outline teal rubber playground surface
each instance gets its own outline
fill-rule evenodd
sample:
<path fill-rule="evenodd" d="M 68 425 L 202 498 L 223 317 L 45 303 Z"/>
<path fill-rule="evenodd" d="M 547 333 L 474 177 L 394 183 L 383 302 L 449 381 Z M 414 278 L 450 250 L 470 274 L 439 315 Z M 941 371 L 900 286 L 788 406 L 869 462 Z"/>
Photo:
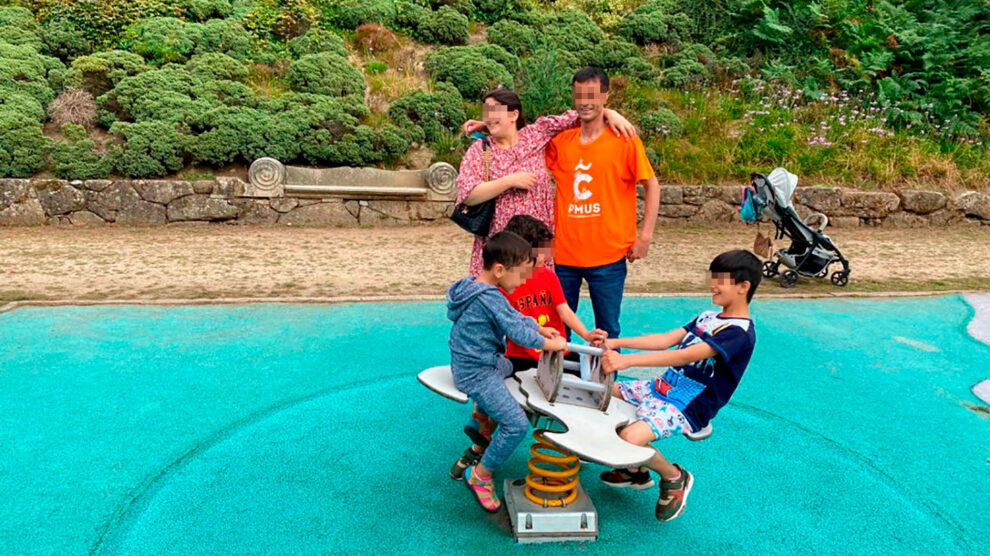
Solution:
<path fill-rule="evenodd" d="M 0 554 L 554 554 L 560 545 L 514 545 L 504 518 L 485 515 L 462 484 L 448 479 L 448 469 L 468 443 L 461 430 L 470 408 L 437 396 L 415 381 L 420 369 L 449 362 L 446 339 L 449 328 L 441 302 L 318 306 L 275 305 L 160 307 L 119 306 L 23 308 L 0 315 Z M 657 491 L 612 490 L 598 483 L 599 465 L 586 465 L 580 476 L 600 515 L 600 540 L 569 547 L 583 554 L 720 553 L 984 554 L 990 540 L 990 416 L 969 388 L 990 375 L 990 348 L 967 336 L 965 327 L 974 314 L 961 297 L 911 299 L 758 300 L 753 307 L 758 337 L 755 356 L 732 402 L 714 419 L 714 436 L 700 443 L 676 437 L 657 444 L 666 456 L 690 470 L 697 480 L 682 517 L 661 525 L 652 517 Z M 709 307 L 706 298 L 629 298 L 623 303 L 623 335 L 668 330 Z M 526 474 L 527 449 L 519 448 L 500 476 L 517 479 Z M 589 302 L 583 300 L 581 315 L 591 322 Z"/>

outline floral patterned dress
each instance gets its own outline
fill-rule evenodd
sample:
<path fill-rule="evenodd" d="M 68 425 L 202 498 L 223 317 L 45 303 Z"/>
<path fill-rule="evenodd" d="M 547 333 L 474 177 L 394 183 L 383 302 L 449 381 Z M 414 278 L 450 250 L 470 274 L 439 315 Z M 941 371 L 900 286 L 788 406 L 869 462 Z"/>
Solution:
<path fill-rule="evenodd" d="M 546 167 L 544 148 L 561 131 L 578 125 L 577 113 L 572 110 L 558 116 L 544 116 L 518 131 L 518 141 L 512 148 L 504 149 L 490 141 L 490 179 L 485 177 L 484 160 L 481 139 L 471 145 L 462 160 L 457 181 L 457 204 L 461 203 L 475 187 L 484 181 L 491 181 L 516 172 L 529 172 L 537 177 L 535 184 L 528 190 L 512 188 L 501 193 L 496 199 L 494 213 L 488 237 L 502 231 L 512 217 L 521 214 L 529 215 L 540 220 L 553 229 L 554 190 L 551 176 Z M 470 274 L 476 276 L 483 270 L 482 249 L 487 238 L 475 236 L 469 267 Z"/>

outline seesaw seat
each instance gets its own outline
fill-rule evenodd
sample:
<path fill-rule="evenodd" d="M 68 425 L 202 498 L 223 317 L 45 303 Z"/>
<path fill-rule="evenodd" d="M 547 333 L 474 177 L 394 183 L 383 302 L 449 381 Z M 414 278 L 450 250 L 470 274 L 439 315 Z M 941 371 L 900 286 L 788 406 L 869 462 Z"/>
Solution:
<path fill-rule="evenodd" d="M 518 380 L 510 377 L 504 381 L 511 394 L 525 409 L 557 419 L 567 428 L 566 432 L 547 432 L 547 438 L 578 455 L 583 459 L 614 467 L 629 467 L 641 464 L 651 458 L 655 452 L 650 448 L 633 445 L 621 439 L 616 431 L 620 427 L 636 421 L 636 406 L 614 397 L 604 412 L 594 408 L 567 404 L 552 404 L 547 401 L 536 381 L 536 370 L 532 369 L 517 374 Z M 454 386 L 450 366 L 437 366 L 422 371 L 417 378 L 424 386 L 445 397 L 465 404 L 470 398 Z M 710 425 L 704 429 L 686 436 L 693 440 L 700 440 L 712 434 Z"/>

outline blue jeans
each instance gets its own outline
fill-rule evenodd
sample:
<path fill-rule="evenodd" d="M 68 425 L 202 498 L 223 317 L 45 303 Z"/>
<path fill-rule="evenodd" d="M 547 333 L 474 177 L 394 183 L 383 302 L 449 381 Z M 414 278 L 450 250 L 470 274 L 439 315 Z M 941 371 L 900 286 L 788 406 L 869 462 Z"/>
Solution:
<path fill-rule="evenodd" d="M 560 281 L 567 303 L 572 310 L 577 313 L 582 280 L 587 281 L 595 318 L 595 326 L 607 332 L 609 338 L 619 337 L 620 331 L 619 318 L 625 280 L 627 275 L 627 260 L 623 258 L 613 263 L 592 267 L 578 267 L 556 264 L 556 273 Z M 570 340 L 570 328 L 566 336 Z"/>

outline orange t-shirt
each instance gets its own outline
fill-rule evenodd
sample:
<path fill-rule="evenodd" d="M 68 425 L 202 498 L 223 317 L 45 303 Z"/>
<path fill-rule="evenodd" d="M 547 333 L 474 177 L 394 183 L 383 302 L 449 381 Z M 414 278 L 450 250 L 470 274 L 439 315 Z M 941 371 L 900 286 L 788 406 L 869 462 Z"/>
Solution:
<path fill-rule="evenodd" d="M 581 144 L 579 127 L 560 132 L 548 145 L 545 151 L 547 165 L 556 180 L 554 261 L 558 264 L 582 267 L 590 267 L 613 263 L 623 258 L 636 241 L 637 183 L 652 178 L 655 173 L 647 157 L 641 140 L 637 137 L 627 141 L 606 128 L 593 142 Z"/>

